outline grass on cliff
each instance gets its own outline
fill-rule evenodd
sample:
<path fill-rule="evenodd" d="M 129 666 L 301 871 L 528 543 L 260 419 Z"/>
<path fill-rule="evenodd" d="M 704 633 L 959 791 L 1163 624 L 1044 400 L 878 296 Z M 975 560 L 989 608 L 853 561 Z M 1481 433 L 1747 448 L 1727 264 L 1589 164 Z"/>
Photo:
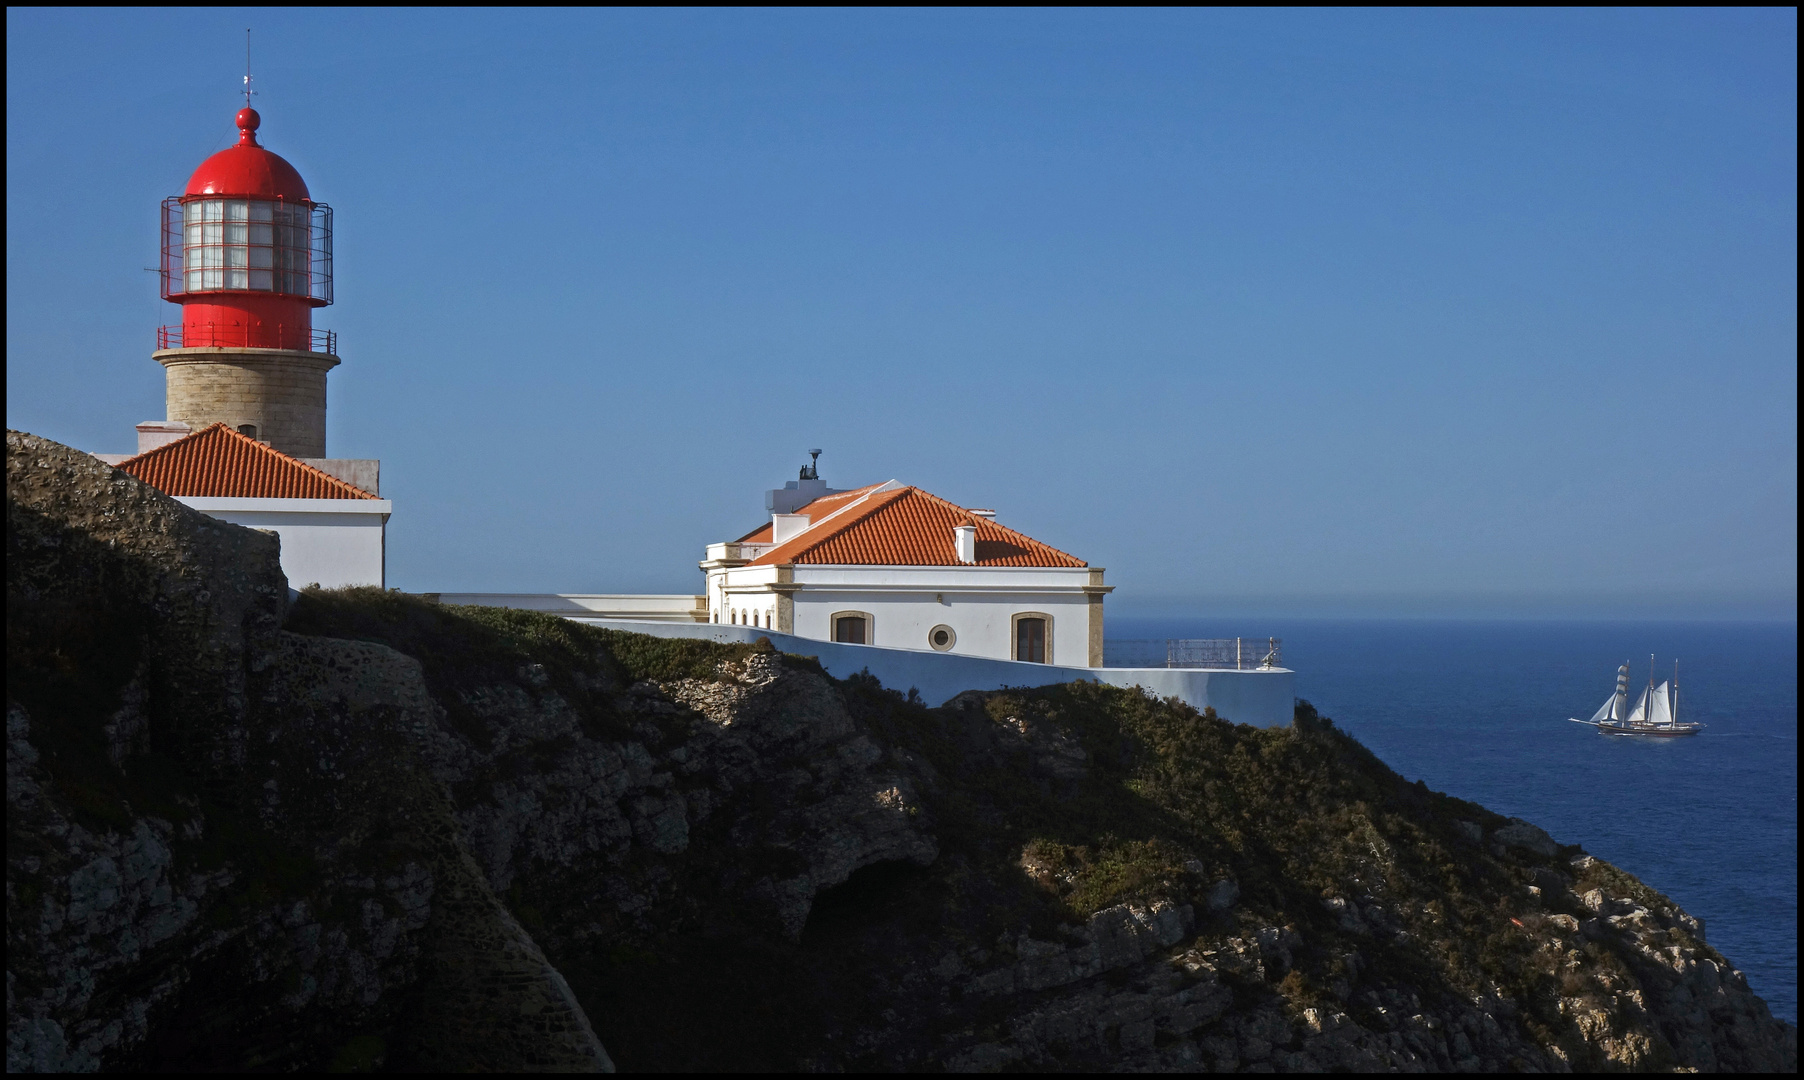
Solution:
<path fill-rule="evenodd" d="M 760 647 L 754 644 L 721 644 L 702 640 L 657 638 L 582 625 L 554 615 L 495 607 L 438 604 L 414 595 L 368 587 L 305 590 L 288 614 L 283 628 L 293 633 L 375 642 L 420 660 L 429 689 L 459 730 L 479 740 L 485 736 L 464 702 L 467 696 L 501 684 L 556 691 L 572 704 L 598 736 L 619 737 L 627 733 L 609 702 L 609 694 L 639 681 L 714 677 L 721 662 L 739 661 Z"/>
<path fill-rule="evenodd" d="M 657 638 L 583 625 L 551 614 L 495 607 L 439 604 L 415 595 L 369 587 L 304 590 L 283 625 L 290 632 L 382 643 L 423 661 L 436 677 L 472 683 L 517 678 L 521 667 L 541 663 L 553 676 L 613 674 L 631 682 L 643 679 L 712 678 L 721 661 L 741 659 L 756 647 L 748 644 L 725 645 L 701 640 Z"/>

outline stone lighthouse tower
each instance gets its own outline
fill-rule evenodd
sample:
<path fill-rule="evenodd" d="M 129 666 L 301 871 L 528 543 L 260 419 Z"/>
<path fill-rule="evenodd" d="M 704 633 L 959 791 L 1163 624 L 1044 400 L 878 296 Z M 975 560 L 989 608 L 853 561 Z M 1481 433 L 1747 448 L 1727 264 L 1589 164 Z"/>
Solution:
<path fill-rule="evenodd" d="M 339 364 L 334 333 L 313 329 L 313 310 L 332 304 L 332 211 L 313 199 L 296 168 L 258 143 L 259 114 L 248 106 L 236 113 L 239 143 L 206 159 L 190 178 L 183 193 L 163 202 L 161 277 L 163 298 L 182 307 L 181 325 L 161 327 L 154 359 L 166 368 L 167 418 L 172 429 L 200 430 L 218 422 L 296 458 L 325 459 L 326 373 Z"/>

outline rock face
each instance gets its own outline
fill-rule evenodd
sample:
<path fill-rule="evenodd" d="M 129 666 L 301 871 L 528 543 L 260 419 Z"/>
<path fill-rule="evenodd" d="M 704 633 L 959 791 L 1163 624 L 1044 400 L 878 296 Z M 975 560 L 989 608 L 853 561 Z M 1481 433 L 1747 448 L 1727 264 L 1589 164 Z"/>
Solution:
<path fill-rule="evenodd" d="M 8 434 L 8 1070 L 185 1069 L 499 1070 L 716 1069 L 1543 1070 L 1792 1070 L 1796 1029 L 1774 1020 L 1694 919 L 1632 878 L 1535 828 L 1405 783 L 1304 705 L 1290 731 L 1237 728 L 1173 703 L 1092 685 L 961 697 L 932 711 L 861 678 L 836 683 L 810 661 L 760 648 L 615 635 L 528 613 L 446 608 L 371 590 L 306 594 L 290 609 L 273 537 L 209 520 L 87 456 L 27 435 Z"/>
<path fill-rule="evenodd" d="M 463 845 L 450 799 L 427 771 L 436 715 L 414 661 L 376 645 L 292 636 L 279 629 L 287 594 L 273 537 L 210 521 L 91 458 L 29 436 L 8 433 L 8 1065 L 15 1070 L 194 1067 L 319 1067 L 393 1062 L 443 1068 L 607 1068 L 610 1062 L 566 983 L 492 892 Z"/>

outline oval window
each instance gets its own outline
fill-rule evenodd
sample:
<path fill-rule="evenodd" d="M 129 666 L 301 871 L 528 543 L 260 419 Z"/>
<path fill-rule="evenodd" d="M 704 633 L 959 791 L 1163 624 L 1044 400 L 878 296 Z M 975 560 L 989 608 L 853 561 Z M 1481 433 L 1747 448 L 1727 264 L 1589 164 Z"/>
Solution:
<path fill-rule="evenodd" d="M 935 627 L 928 632 L 928 640 L 931 647 L 937 651 L 949 651 L 956 643 L 956 632 L 950 627 L 943 624 Z"/>

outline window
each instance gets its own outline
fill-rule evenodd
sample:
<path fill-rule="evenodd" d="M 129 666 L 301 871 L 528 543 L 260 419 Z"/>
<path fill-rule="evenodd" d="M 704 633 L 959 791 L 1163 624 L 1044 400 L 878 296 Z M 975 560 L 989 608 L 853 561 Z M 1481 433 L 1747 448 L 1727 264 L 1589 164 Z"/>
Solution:
<path fill-rule="evenodd" d="M 1015 639 L 1014 658 L 1019 661 L 1039 663 L 1048 663 L 1048 637 L 1049 617 L 1039 613 L 1024 613 L 1014 617 Z"/>
<path fill-rule="evenodd" d="M 309 206 L 276 201 L 232 199 L 202 199 L 182 204 L 185 292 L 217 289 L 250 290 L 305 296 L 310 294 L 312 263 L 312 221 Z"/>
<path fill-rule="evenodd" d="M 242 424 L 237 427 L 237 431 L 242 434 L 254 439 L 258 438 L 258 429 L 256 425 L 252 424 Z"/>
<path fill-rule="evenodd" d="M 869 643 L 869 619 L 862 613 L 835 614 L 832 620 L 833 640 L 837 642 L 846 643 L 865 644 Z"/>
<path fill-rule="evenodd" d="M 942 652 L 951 650 L 956 643 L 957 637 L 956 632 L 949 626 L 942 624 L 932 628 L 928 634 L 928 643 L 933 650 Z"/>

